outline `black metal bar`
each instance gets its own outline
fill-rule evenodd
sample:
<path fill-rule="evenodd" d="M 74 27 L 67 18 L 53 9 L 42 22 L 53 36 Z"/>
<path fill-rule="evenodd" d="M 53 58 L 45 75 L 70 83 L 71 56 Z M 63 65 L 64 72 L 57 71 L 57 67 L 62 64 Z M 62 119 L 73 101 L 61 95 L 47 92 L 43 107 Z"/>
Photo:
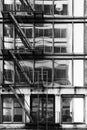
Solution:
<path fill-rule="evenodd" d="M 10 11 L 9 14 L 12 20 L 16 26 L 18 34 L 20 37 L 20 38 L 23 42 L 25 47 L 26 47 L 30 50 L 32 50 L 32 47 L 30 41 L 29 43 L 29 39 L 28 41 L 24 32 L 23 32 L 17 21 L 14 16 Z"/>
<path fill-rule="evenodd" d="M 12 51 L 9 51 L 15 62 L 17 66 L 18 66 L 25 78 L 29 85 L 31 82 L 29 78 L 22 67 L 21 66 L 19 62 L 16 57 Z"/>

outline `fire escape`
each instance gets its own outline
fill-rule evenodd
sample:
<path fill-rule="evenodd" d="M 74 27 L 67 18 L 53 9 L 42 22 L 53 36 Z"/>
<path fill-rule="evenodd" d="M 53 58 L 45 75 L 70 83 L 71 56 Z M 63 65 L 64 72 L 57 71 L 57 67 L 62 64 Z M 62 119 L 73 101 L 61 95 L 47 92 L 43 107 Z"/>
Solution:
<path fill-rule="evenodd" d="M 26 34 L 24 32 L 21 28 L 19 24 L 19 22 L 17 18 L 16 19 L 16 14 L 14 12 L 4 11 L 4 10 L 2 11 L 3 17 L 3 21 L 7 23 L 11 23 L 15 25 L 16 30 L 17 34 L 21 40 L 23 44 L 25 49 L 23 50 L 26 51 L 33 57 L 37 56 L 35 57 L 37 57 L 42 55 L 43 57 L 43 52 L 39 50 L 39 51 L 33 48 L 33 47 L 30 41 L 28 41 L 30 40 L 26 38 Z M 13 49 L 13 50 L 6 49 L 2 49 L 3 58 L 5 59 L 5 58 L 10 56 L 11 58 L 11 60 L 13 60 L 15 64 L 20 71 L 23 75 L 26 81 L 26 84 L 30 87 L 34 86 L 34 82 L 32 85 L 32 83 L 29 76 L 26 73 L 24 69 L 21 65 L 19 61 L 21 61 L 22 58 L 20 54 L 20 59 L 18 59 L 18 56 L 20 52 L 19 51 L 17 55 L 17 51 Z M 37 12 L 33 9 L 28 1 L 29 0 L 20 0 L 21 3 L 26 9 L 27 16 L 35 18 L 43 18 L 43 14 L 41 12 Z M 3 83 L 2 85 L 5 89 L 6 87 L 11 90 L 17 99 L 19 103 L 25 112 L 26 114 L 29 118 L 32 123 L 33 123 L 33 120 L 28 111 L 25 107 L 17 93 L 16 94 L 15 85 L 13 84 L 7 84 Z"/>

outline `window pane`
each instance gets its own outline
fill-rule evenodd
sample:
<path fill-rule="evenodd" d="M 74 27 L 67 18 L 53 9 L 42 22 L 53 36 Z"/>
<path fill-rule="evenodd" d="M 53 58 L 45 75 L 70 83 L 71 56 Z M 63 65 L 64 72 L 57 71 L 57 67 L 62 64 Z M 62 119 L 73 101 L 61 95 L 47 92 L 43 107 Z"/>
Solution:
<path fill-rule="evenodd" d="M 84 78 L 84 73 L 82 72 L 84 72 L 83 68 L 84 68 L 83 60 L 74 60 L 74 86 L 81 86 L 79 87 L 83 86 L 84 82 L 83 84 Z"/>
<path fill-rule="evenodd" d="M 62 101 L 62 122 L 72 122 L 72 99 L 70 98 L 63 98 Z"/>
<path fill-rule="evenodd" d="M 3 101 L 3 107 L 6 108 L 11 108 L 12 106 L 12 99 L 10 98 L 4 98 Z"/>
<path fill-rule="evenodd" d="M 83 51 L 84 47 L 84 25 L 82 24 L 74 24 L 74 53 L 83 53 L 84 49 Z"/>
<path fill-rule="evenodd" d="M 39 96 L 34 95 L 34 97 L 33 95 L 31 99 L 32 101 L 32 112 L 31 113 L 35 122 L 38 120 L 38 121 L 43 123 L 47 121 L 49 122 L 53 122 L 54 120 L 54 107 L 53 102 L 54 104 L 54 100 L 53 96 L 48 97 L 50 96 L 48 95 L 49 96 L 43 95 L 37 95 Z"/>
<path fill-rule="evenodd" d="M 35 82 L 38 82 L 39 83 L 39 82 L 42 82 L 43 83 L 43 85 L 48 85 L 51 84 L 52 81 L 52 61 L 49 60 L 37 61 L 37 62 L 35 62 L 35 78 L 34 79 L 35 79 Z M 38 81 L 39 81 L 39 82 Z"/>
<path fill-rule="evenodd" d="M 33 77 L 33 62 L 31 61 L 20 61 L 20 65 L 21 65 L 26 75 L 30 80 L 32 83 Z M 16 75 L 15 80 L 16 78 L 16 83 L 25 84 L 27 80 L 26 79 L 22 72 L 18 69 L 20 68 L 16 68 Z"/>
<path fill-rule="evenodd" d="M 83 85 L 87 86 L 87 60 L 85 60 L 85 70 L 84 71 L 85 75 L 84 79 L 85 77 L 85 84 Z"/>
<path fill-rule="evenodd" d="M 11 122 L 12 120 L 12 110 L 10 109 L 3 109 L 3 122 Z"/>
<path fill-rule="evenodd" d="M 22 122 L 22 111 L 23 113 L 22 108 L 15 108 L 14 111 L 14 122 Z"/>
<path fill-rule="evenodd" d="M 84 117 L 84 100 L 81 98 L 75 98 L 73 99 L 74 105 L 74 111 L 73 109 L 74 113 L 74 122 L 83 122 L 84 120 L 83 121 Z"/>
<path fill-rule="evenodd" d="M 4 61 L 4 80 L 6 83 L 10 83 L 14 82 L 14 65 L 12 61 Z"/>
<path fill-rule="evenodd" d="M 55 60 L 54 63 L 54 82 L 60 85 L 68 85 L 72 84 L 72 61 L 67 61 L 69 60 L 63 61 L 65 60 L 61 61 L 63 60 Z"/>
<path fill-rule="evenodd" d="M 74 0 L 74 16 L 83 16 L 84 12 L 84 0 Z"/>
<path fill-rule="evenodd" d="M 36 24 L 35 27 L 35 47 L 42 50 L 46 53 L 48 52 L 49 53 L 50 52 L 51 54 L 52 50 L 52 44 L 53 46 L 52 41 L 53 41 L 52 38 L 52 25 L 50 24 Z"/>

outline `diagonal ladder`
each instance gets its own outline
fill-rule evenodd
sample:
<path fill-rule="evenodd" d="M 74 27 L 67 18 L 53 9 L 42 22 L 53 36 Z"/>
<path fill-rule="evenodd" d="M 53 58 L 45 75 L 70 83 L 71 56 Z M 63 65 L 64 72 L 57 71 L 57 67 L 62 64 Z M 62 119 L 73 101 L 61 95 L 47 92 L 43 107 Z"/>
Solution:
<path fill-rule="evenodd" d="M 9 13 L 10 17 L 16 27 L 17 31 L 18 34 L 23 43 L 26 48 L 28 48 L 32 53 L 33 49 L 31 43 L 28 39 L 27 41 L 27 38 L 25 34 L 21 28 L 14 15 L 10 12 Z"/>
<path fill-rule="evenodd" d="M 25 112 L 26 114 L 29 118 L 32 123 L 33 123 L 33 121 L 32 117 L 31 117 L 29 112 L 25 107 L 20 98 L 16 92 L 16 91 L 13 86 L 9 85 L 10 88 L 13 93 L 21 106 Z"/>
<path fill-rule="evenodd" d="M 24 6 L 24 8 L 25 6 L 28 11 L 31 11 L 32 14 L 34 14 L 34 10 L 31 6 L 29 2 L 26 0 L 20 0 L 20 1 Z"/>
<path fill-rule="evenodd" d="M 27 75 L 24 69 L 20 64 L 13 52 L 10 50 L 9 51 L 10 55 L 11 55 L 15 62 L 17 66 L 21 71 L 26 80 L 28 84 L 31 84 L 31 80 L 30 79 Z"/>

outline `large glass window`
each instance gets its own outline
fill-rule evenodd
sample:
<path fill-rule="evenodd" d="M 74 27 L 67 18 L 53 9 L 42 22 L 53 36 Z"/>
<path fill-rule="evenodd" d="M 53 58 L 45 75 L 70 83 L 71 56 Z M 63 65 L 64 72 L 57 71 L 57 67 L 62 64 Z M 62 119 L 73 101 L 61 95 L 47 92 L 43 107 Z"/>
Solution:
<path fill-rule="evenodd" d="M 33 46 L 33 25 L 31 24 L 20 24 L 20 26 L 24 34 L 24 38 L 25 36 L 28 42 L 29 45 L 30 43 L 30 46 Z M 26 45 L 24 44 L 22 39 L 20 35 L 20 32 L 18 36 L 18 31 L 16 31 L 16 39 L 15 43 L 16 41 L 15 47 L 17 50 L 24 51 L 24 49 L 28 49 L 24 46 Z"/>
<path fill-rule="evenodd" d="M 62 101 L 62 122 L 67 123 L 72 123 L 77 122 L 81 123 L 79 122 L 83 123 L 84 121 L 84 100 L 83 96 L 77 96 L 73 95 L 75 96 L 71 95 L 72 96 L 68 95 L 64 96 L 63 94 Z"/>
<path fill-rule="evenodd" d="M 53 42 L 52 33 L 52 25 L 50 24 L 37 24 L 39 25 L 35 25 L 35 47 L 41 49 L 46 53 L 48 52 L 49 53 L 53 52 L 52 51 L 52 45 L 53 47 L 52 40 Z"/>
<path fill-rule="evenodd" d="M 43 60 L 39 61 L 36 61 L 35 64 L 35 71 L 34 78 L 35 82 L 39 82 L 37 83 L 41 82 L 45 85 L 51 84 L 52 80 L 52 61 L 48 60 Z"/>
<path fill-rule="evenodd" d="M 68 48 L 67 37 L 68 37 L 67 32 L 68 29 L 66 25 L 55 24 L 54 27 L 54 53 L 67 53 L 67 46 Z"/>
<path fill-rule="evenodd" d="M 12 95 L 6 95 L 4 96 L 3 97 L 3 122 L 22 122 L 23 120 L 23 111 L 21 107 L 16 98 Z M 20 96 L 20 99 L 23 103 L 23 96 Z"/>
<path fill-rule="evenodd" d="M 33 62 L 31 61 L 20 61 L 20 64 L 22 68 L 23 72 L 17 67 L 16 68 L 16 73 L 15 80 L 17 84 L 23 84 L 27 83 L 27 78 L 31 83 L 33 80 Z M 25 77 L 26 74 L 26 79 Z M 24 73 L 24 74 L 23 75 L 23 73 Z"/>
<path fill-rule="evenodd" d="M 53 124 L 54 120 L 54 96 L 52 95 L 32 95 L 31 98 L 31 114 L 33 118 L 33 119 L 36 123 L 37 121 L 41 123 L 52 122 Z"/>
<path fill-rule="evenodd" d="M 54 60 L 54 82 L 58 84 L 59 85 L 71 85 L 72 83 L 72 61 L 65 60 L 67 61 L 63 60 Z"/>

